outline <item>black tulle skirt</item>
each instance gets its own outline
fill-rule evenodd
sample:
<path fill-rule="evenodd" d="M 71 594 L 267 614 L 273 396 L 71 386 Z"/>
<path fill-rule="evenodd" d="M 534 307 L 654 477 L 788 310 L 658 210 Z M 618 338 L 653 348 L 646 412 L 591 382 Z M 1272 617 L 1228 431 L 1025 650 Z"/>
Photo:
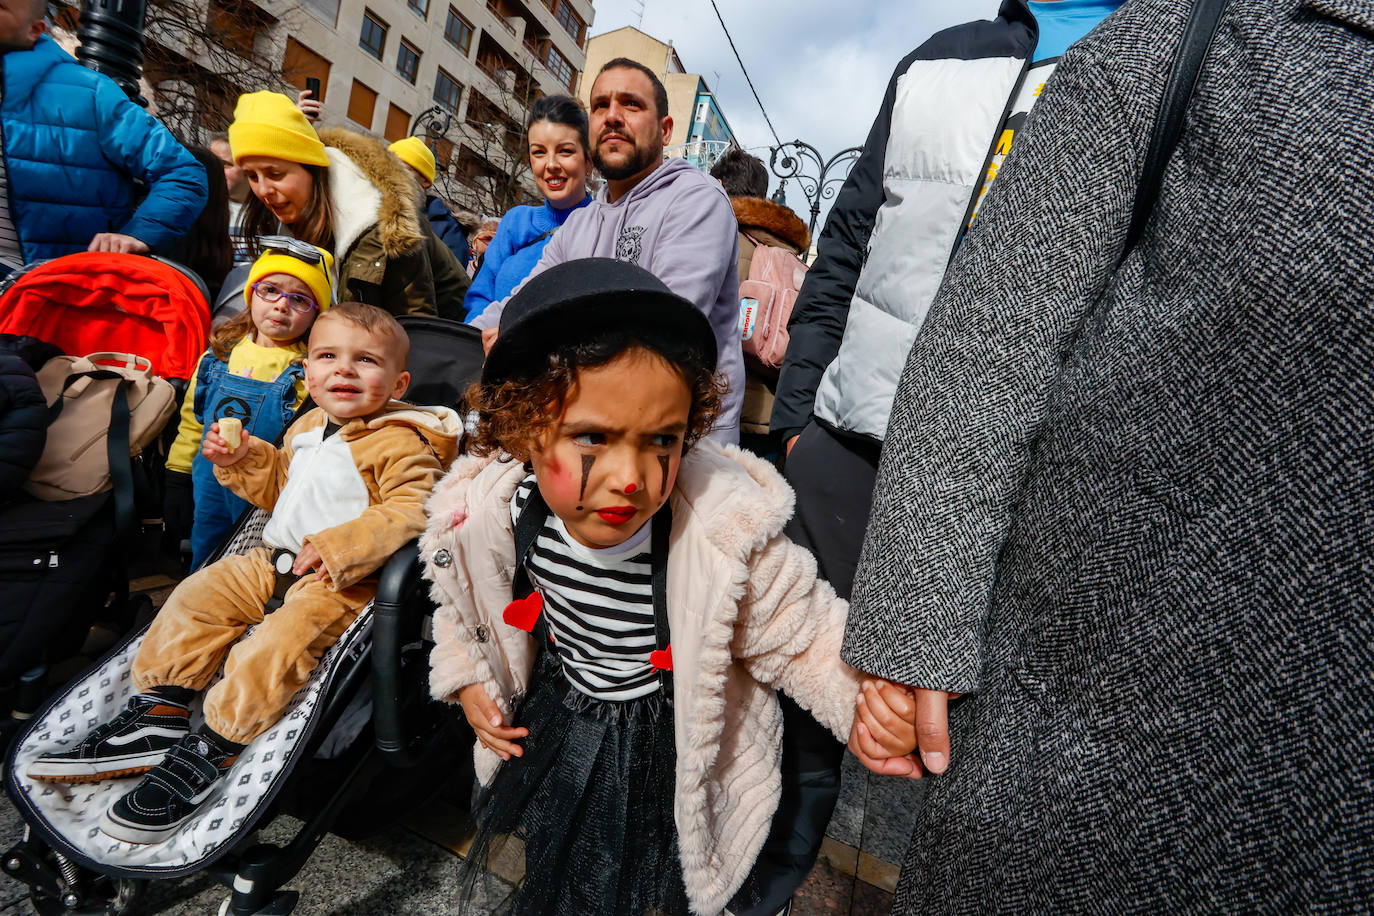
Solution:
<path fill-rule="evenodd" d="M 555 652 L 547 648 L 539 654 L 528 695 L 516 712 L 515 725 L 529 728 L 524 755 L 502 764 L 491 786 L 482 793 L 473 809 L 478 832 L 467 860 L 463 902 L 469 902 L 479 869 L 485 867 L 493 842 L 508 833 L 520 837 L 525 843 L 526 874 L 508 909 L 519 916 L 636 916 L 642 914 L 688 914 L 673 813 L 675 758 L 672 706 L 659 694 L 624 702 L 599 701 L 583 694 L 567 682 Z"/>

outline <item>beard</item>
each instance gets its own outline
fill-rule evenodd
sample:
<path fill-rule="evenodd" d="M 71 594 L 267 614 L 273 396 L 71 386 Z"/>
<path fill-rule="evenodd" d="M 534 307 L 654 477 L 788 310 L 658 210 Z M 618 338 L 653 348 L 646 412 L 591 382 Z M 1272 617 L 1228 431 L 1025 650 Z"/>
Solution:
<path fill-rule="evenodd" d="M 593 150 L 592 162 L 605 180 L 618 181 L 631 177 L 643 171 L 657 159 L 662 157 L 662 150 L 647 150 L 640 147 L 637 142 L 631 141 L 633 145 L 624 153 L 625 159 L 618 164 L 608 163 L 602 155 L 600 144 Z"/>

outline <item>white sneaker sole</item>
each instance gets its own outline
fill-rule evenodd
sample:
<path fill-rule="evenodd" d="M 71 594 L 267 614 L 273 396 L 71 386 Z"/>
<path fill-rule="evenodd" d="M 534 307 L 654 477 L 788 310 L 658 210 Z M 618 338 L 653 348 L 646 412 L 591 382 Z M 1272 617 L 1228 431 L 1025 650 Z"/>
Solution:
<path fill-rule="evenodd" d="M 158 751 L 147 751 L 124 755 L 105 757 L 98 760 L 71 760 L 56 758 L 38 758 L 25 770 L 28 777 L 39 780 L 72 783 L 88 783 L 135 775 L 142 775 L 161 763 L 166 753 L 166 749 Z"/>
<path fill-rule="evenodd" d="M 146 845 L 160 842 L 168 838 L 197 813 L 199 809 L 198 806 L 176 822 L 164 826 L 153 828 L 130 824 L 116 818 L 108 808 L 103 814 L 99 826 L 101 832 L 114 839 L 133 844 Z"/>

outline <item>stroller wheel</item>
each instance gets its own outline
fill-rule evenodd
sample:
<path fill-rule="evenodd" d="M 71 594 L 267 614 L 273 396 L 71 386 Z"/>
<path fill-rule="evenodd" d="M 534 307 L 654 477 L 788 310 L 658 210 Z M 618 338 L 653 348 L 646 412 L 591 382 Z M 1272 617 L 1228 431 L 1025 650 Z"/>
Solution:
<path fill-rule="evenodd" d="M 87 872 L 75 890 L 68 891 L 60 897 L 54 897 L 45 892 L 35 889 L 29 898 L 35 910 L 41 916 L 126 916 L 138 912 L 138 905 L 146 885 L 146 881 L 124 878 L 116 878 Z"/>

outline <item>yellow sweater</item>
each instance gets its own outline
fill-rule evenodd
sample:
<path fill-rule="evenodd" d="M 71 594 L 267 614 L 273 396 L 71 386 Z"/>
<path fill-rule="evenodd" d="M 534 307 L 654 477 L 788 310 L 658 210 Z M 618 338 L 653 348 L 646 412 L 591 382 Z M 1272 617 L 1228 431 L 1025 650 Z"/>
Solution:
<path fill-rule="evenodd" d="M 228 371 L 232 374 L 264 381 L 274 381 L 295 360 L 303 356 L 306 351 L 304 342 L 284 347 L 261 347 L 246 336 L 236 344 L 230 352 L 228 362 Z M 169 452 L 166 467 L 173 472 L 190 473 L 194 456 L 199 453 L 203 436 L 203 425 L 195 416 L 195 393 L 198 372 L 189 383 L 182 406 L 177 438 Z M 297 382 L 295 399 L 292 405 L 293 410 L 304 401 L 306 394 L 304 379 Z"/>

